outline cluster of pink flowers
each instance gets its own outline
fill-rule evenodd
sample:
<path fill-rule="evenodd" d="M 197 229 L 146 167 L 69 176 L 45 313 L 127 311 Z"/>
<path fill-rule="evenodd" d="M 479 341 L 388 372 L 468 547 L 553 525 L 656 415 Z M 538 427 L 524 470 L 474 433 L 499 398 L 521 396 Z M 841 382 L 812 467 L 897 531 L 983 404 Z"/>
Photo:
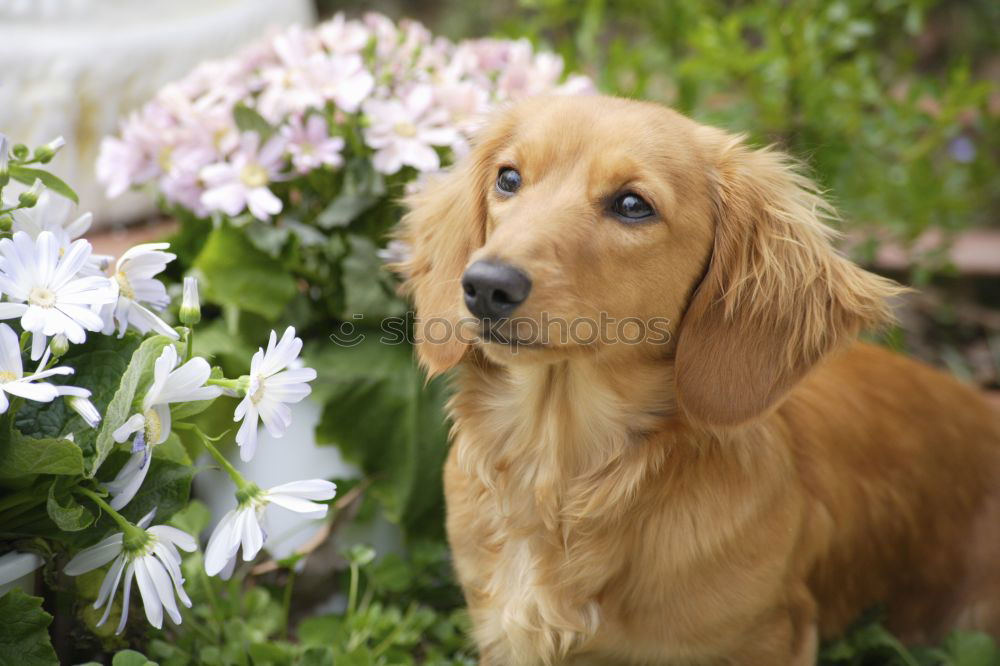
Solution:
<path fill-rule="evenodd" d="M 382 15 L 368 14 L 361 20 L 347 20 L 341 15 L 308 31 L 296 26 L 250 47 L 231 59 L 204 63 L 184 79 L 162 89 L 155 99 L 124 121 L 119 136 L 103 139 L 97 172 L 112 198 L 132 187 L 153 183 L 165 200 L 202 216 L 218 211 L 233 217 L 245 210 L 262 221 L 281 211 L 282 204 L 269 185 L 319 168 L 335 169 L 343 165 L 347 134 L 360 127 L 361 149 L 378 172 L 392 175 L 409 166 L 424 174 L 440 169 L 442 156 L 461 156 L 483 116 L 495 105 L 522 97 L 543 94 L 582 94 L 593 92 L 592 82 L 584 76 L 563 77 L 563 61 L 555 54 L 535 51 L 527 40 L 478 39 L 456 43 L 432 35 L 423 25 L 410 21 L 395 23 Z M 276 130 L 265 142 L 256 133 L 240 130 L 234 119 L 234 108 L 240 104 L 253 109 Z"/>

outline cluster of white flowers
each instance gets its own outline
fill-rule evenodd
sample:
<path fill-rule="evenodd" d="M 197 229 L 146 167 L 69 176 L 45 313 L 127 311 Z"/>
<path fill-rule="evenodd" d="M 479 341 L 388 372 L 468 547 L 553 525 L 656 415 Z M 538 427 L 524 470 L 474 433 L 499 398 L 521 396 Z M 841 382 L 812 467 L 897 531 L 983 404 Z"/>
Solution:
<path fill-rule="evenodd" d="M 157 333 L 171 338 L 153 364 L 152 381 L 137 404 L 137 411 L 118 423 L 104 423 L 118 444 L 131 440 L 131 458 L 104 487 L 111 501 L 90 490 L 81 489 L 118 521 L 122 530 L 77 554 L 64 569 L 73 576 L 110 564 L 94 607 L 105 609 L 100 625 L 109 617 L 119 586 L 123 589 L 122 613 L 117 632 L 125 628 L 133 579 L 137 583 L 148 621 L 159 629 L 165 615 L 178 624 L 182 619 L 177 600 L 187 607 L 192 604 L 184 590 L 178 549 L 192 551 L 198 546 L 194 537 L 167 525 L 150 526 L 152 512 L 134 526 L 116 513 L 137 495 L 150 470 L 153 448 L 166 441 L 172 430 L 170 405 L 215 399 L 225 391 L 243 398 L 234 411 L 234 421 L 241 422 L 236 439 L 244 461 L 254 456 L 260 420 L 274 438 L 282 436 L 292 420 L 288 405 L 306 398 L 316 373 L 299 362 L 302 343 L 290 326 L 280 338 L 272 330 L 267 348 L 254 354 L 249 375 L 233 380 L 211 378 L 212 369 L 205 359 L 195 356 L 182 363 L 174 342 L 182 336 L 157 314 L 171 303 L 164 286 L 157 277 L 174 258 L 165 242 L 133 246 L 117 260 L 93 255 L 90 242 L 80 237 L 90 225 L 90 214 L 73 218 L 71 202 L 46 190 L 33 207 L 13 210 L 11 234 L 0 240 L 0 319 L 17 320 L 22 330 L 31 337 L 30 358 L 39 362 L 34 372 L 25 372 L 25 345 L 11 326 L 0 322 L 0 415 L 8 412 L 14 399 L 49 403 L 62 395 L 90 428 L 101 426 L 102 416 L 85 388 L 51 382 L 52 377 L 74 375 L 74 368 L 53 362 L 67 353 L 70 344 L 84 343 L 88 333 L 123 336 L 129 328 L 142 334 Z M 242 477 L 206 442 L 237 484 L 238 507 L 224 516 L 209 541 L 205 564 L 209 574 L 230 576 L 241 544 L 244 561 L 254 559 L 267 537 L 261 524 L 265 507 L 272 504 L 317 518 L 326 515 L 327 505 L 316 503 L 334 498 L 336 485 L 320 479 L 295 481 L 264 491 Z M 0 562 L 0 584 L 38 566 L 37 555 L 9 553 Z M 200 317 L 195 279 L 186 277 L 180 317 L 190 325 Z"/>
<path fill-rule="evenodd" d="M 105 275 L 112 258 L 94 255 L 90 243 L 80 237 L 90 227 L 90 213 L 73 218 L 71 201 L 49 191 L 43 191 L 34 207 L 13 210 L 11 236 L 0 240 L 0 320 L 15 320 L 31 338 L 30 358 L 39 362 L 36 372 L 25 374 L 21 354 L 20 340 L 9 325 L 0 323 L 0 415 L 9 408 L 8 394 L 35 401 L 50 402 L 61 395 L 69 398 L 69 404 L 94 428 L 101 418 L 89 400 L 90 392 L 85 389 L 41 381 L 52 376 L 74 374 L 71 367 L 48 367 L 54 348 L 84 343 L 88 332 L 124 334 L 130 326 L 142 333 L 154 330 L 176 339 L 180 336 L 152 310 L 162 311 L 168 304 L 163 285 L 153 277 L 175 256 L 159 252 L 162 244 L 142 245 L 132 248 L 119 261 L 112 276 Z"/>
<path fill-rule="evenodd" d="M 344 135 L 350 127 L 364 127 L 361 135 L 376 170 L 390 175 L 407 166 L 423 173 L 439 170 L 442 150 L 461 155 L 486 112 L 501 102 L 539 94 L 576 94 L 594 92 L 590 79 L 574 75 L 563 81 L 563 61 L 555 54 L 535 51 L 527 40 L 478 39 L 455 43 L 433 35 L 419 23 L 403 20 L 397 25 L 383 15 L 369 14 L 359 21 L 338 16 L 310 31 L 294 27 L 249 48 L 233 58 L 203 64 L 183 80 L 164 88 L 157 97 L 123 123 L 121 135 L 104 139 L 97 172 L 112 197 L 131 187 L 153 182 L 167 201 L 204 216 L 217 210 L 231 216 L 246 210 L 263 221 L 280 212 L 282 204 L 268 185 L 319 168 L 337 168 L 343 163 Z M 233 117 L 236 105 L 251 107 L 278 130 L 263 144 L 256 133 L 241 133 Z"/>

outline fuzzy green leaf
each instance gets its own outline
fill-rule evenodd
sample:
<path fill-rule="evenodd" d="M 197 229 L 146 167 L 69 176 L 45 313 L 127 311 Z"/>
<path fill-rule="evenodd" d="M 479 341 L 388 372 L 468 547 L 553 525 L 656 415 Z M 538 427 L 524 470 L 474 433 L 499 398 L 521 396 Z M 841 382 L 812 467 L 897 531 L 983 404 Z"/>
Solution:
<path fill-rule="evenodd" d="M 88 528 L 94 522 L 95 516 L 75 499 L 57 480 L 50 487 L 46 508 L 49 516 L 62 531 L 75 532 Z"/>
<path fill-rule="evenodd" d="M 61 438 L 38 439 L 24 436 L 14 429 L 0 443 L 0 478 L 14 478 L 36 474 L 77 475 L 83 473 L 83 457 L 80 448 L 72 441 Z"/>
<path fill-rule="evenodd" d="M 151 661 L 139 652 L 132 650 L 123 650 L 114 655 L 112 662 L 112 666 L 157 666 L 157 662 Z"/>
<path fill-rule="evenodd" d="M 76 369 L 73 375 L 52 377 L 48 381 L 55 384 L 67 384 L 91 390 L 90 399 L 99 413 L 104 414 L 116 391 L 131 358 L 141 341 L 140 335 L 129 334 L 122 338 L 92 334 L 84 344 L 72 346 L 69 351 L 58 363 Z M 28 401 L 17 410 L 16 425 L 21 432 L 29 432 L 38 437 L 60 437 L 73 433 L 76 444 L 84 451 L 85 461 L 91 456 L 99 430 L 88 426 L 78 414 L 68 407 L 66 400 L 59 399 L 46 403 Z"/>
<path fill-rule="evenodd" d="M 0 664 L 17 664 L 21 666 L 50 666 L 58 663 L 47 629 L 53 617 L 41 609 L 42 598 L 30 596 L 15 588 L 0 598 Z"/>
<path fill-rule="evenodd" d="M 255 247 L 246 237 L 244 232 L 229 225 L 225 224 L 213 230 L 202 251 L 195 262 L 195 267 L 204 276 L 203 295 L 206 301 L 232 306 L 259 314 L 271 320 L 276 319 L 296 293 L 295 280 L 280 263 Z"/>
<path fill-rule="evenodd" d="M 241 103 L 235 106 L 233 110 L 234 121 L 241 132 L 253 132 L 258 134 L 262 144 L 274 134 L 275 130 L 256 110 Z"/>
<path fill-rule="evenodd" d="M 171 339 L 165 336 L 158 335 L 145 339 L 132 356 L 115 393 L 108 406 L 96 440 L 94 461 L 88 473 L 90 477 L 94 476 L 115 445 L 111 434 L 133 414 L 133 404 L 141 387 L 149 383 L 152 375 L 153 365 L 166 345 L 172 343 Z"/>

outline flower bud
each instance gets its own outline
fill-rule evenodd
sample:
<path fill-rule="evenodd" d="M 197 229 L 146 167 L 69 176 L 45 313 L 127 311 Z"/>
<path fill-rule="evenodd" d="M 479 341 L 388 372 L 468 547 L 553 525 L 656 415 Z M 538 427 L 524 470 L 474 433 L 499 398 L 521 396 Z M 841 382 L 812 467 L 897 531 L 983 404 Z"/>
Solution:
<path fill-rule="evenodd" d="M 39 197 L 44 189 L 44 185 L 40 179 L 36 179 L 29 190 L 22 192 L 19 196 L 19 202 L 22 207 L 31 208 L 37 203 Z"/>
<path fill-rule="evenodd" d="M 54 357 L 58 358 L 66 354 L 69 349 L 69 344 L 66 335 L 62 334 L 57 334 L 52 339 L 49 347 L 51 352 Z"/>
<path fill-rule="evenodd" d="M 11 150 L 12 155 L 16 160 L 21 161 L 25 160 L 29 155 L 29 151 L 28 147 L 23 144 L 15 144 Z"/>
<path fill-rule="evenodd" d="M 84 397 L 72 396 L 68 400 L 69 406 L 92 428 L 96 428 L 100 423 L 101 419 L 101 415 L 97 409 L 90 400 Z"/>
<path fill-rule="evenodd" d="M 0 132 L 0 188 L 3 188 L 8 183 L 10 178 L 9 171 L 9 155 L 10 149 L 8 137 Z"/>
<path fill-rule="evenodd" d="M 200 301 L 197 279 L 189 276 L 184 278 L 183 283 L 183 290 L 182 301 L 179 313 L 179 318 L 182 323 L 187 326 L 192 326 L 200 322 L 201 318 Z"/>
<path fill-rule="evenodd" d="M 0 215 L 0 232 L 8 232 L 12 229 L 13 225 L 13 219 L 11 215 L 7 214 L 2 214 L 4 215 Z"/>
<path fill-rule="evenodd" d="M 43 163 L 48 163 L 65 144 L 64 138 L 60 135 L 48 143 L 38 148 L 34 152 L 34 158 Z"/>

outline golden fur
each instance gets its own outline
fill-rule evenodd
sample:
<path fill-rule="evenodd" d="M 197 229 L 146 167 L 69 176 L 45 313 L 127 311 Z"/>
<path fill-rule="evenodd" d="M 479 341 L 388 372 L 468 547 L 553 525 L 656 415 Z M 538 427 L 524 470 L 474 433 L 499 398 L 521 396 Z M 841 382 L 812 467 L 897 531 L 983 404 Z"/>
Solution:
<path fill-rule="evenodd" d="M 856 334 L 891 318 L 886 299 L 900 291 L 893 283 L 862 270 L 835 252 L 825 220 L 832 210 L 781 153 L 748 148 L 740 139 L 653 104 L 597 97 L 537 99 L 504 110 L 484 131 L 470 156 L 413 200 L 402 230 L 414 253 L 402 268 L 417 309 L 418 355 L 432 375 L 459 364 L 452 410 L 454 443 L 445 471 L 448 533 L 484 665 L 585 664 L 812 664 L 819 638 L 836 634 L 868 607 L 885 603 L 891 627 L 908 641 L 932 640 L 956 625 L 1000 633 L 1000 455 L 1000 423 L 976 392 L 943 374 L 879 348 L 854 342 Z M 668 319 L 672 336 L 668 344 L 578 343 L 554 335 L 543 347 L 448 339 L 428 329 L 452 326 L 477 334 L 463 305 L 460 278 L 466 267 L 482 257 L 509 262 L 529 274 L 535 287 L 515 316 L 539 323 L 545 313 L 558 317 Z M 607 214 L 608 198 L 624 190 L 640 193 L 658 212 L 654 222 L 625 225 Z M 524 183 L 514 196 L 500 197 L 493 188 L 500 167 L 517 167 Z"/>

